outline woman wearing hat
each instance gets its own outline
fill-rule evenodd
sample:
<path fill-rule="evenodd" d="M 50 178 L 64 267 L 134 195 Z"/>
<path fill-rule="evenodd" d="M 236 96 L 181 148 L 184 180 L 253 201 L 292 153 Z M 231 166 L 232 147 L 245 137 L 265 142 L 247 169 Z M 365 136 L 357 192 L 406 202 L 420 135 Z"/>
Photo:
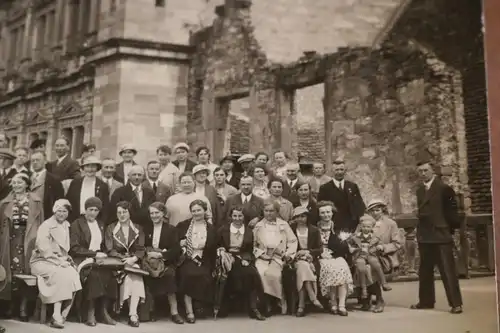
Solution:
<path fill-rule="evenodd" d="M 20 284 L 20 279 L 12 279 L 15 274 L 30 274 L 31 269 L 29 263 L 35 244 L 38 230 L 43 221 L 43 205 L 41 199 L 37 196 L 28 192 L 30 181 L 29 177 L 23 173 L 17 173 L 11 180 L 10 184 L 12 191 L 4 200 L 0 202 L 0 268 L 4 269 L 7 276 L 5 288 L 0 288 L 0 300 L 11 302 L 16 299 L 21 299 L 19 315 L 22 321 L 28 321 L 27 306 L 28 299 L 32 296 L 35 298 L 37 294 L 31 295 L 30 291 L 24 288 L 24 284 Z"/>
<path fill-rule="evenodd" d="M 225 172 L 226 176 L 225 180 L 227 184 L 228 184 L 232 186 L 237 189 L 238 189 L 239 185 L 239 182 L 241 178 L 241 174 L 235 170 L 236 163 L 235 162 L 235 158 L 231 155 L 226 155 L 220 162 L 221 167 L 224 172 Z"/>
<path fill-rule="evenodd" d="M 102 221 L 97 219 L 99 213 L 102 209 L 102 201 L 96 197 L 91 197 L 85 201 L 85 213 L 74 221 L 71 225 L 70 230 L 70 254 L 77 265 L 88 259 L 95 260 L 101 259 L 107 257 L 104 243 L 104 229 Z M 83 301 L 85 301 L 87 310 L 86 325 L 91 326 L 96 326 L 96 320 L 95 313 L 97 305 L 100 305 L 100 316 L 104 323 L 110 325 L 115 325 L 116 323 L 111 317 L 108 312 L 108 307 L 117 297 L 117 283 L 114 277 L 112 268 L 104 267 L 88 266 L 79 273 L 83 282 Z"/>
<path fill-rule="evenodd" d="M 298 250 L 295 259 L 294 265 L 296 272 L 297 291 L 299 292 L 299 299 L 297 313 L 297 317 L 303 317 L 305 314 L 305 308 L 306 294 L 314 305 L 322 310 L 323 307 L 317 298 L 317 273 L 319 273 L 319 264 L 318 260 L 319 256 L 322 252 L 321 236 L 318 228 L 308 223 L 309 211 L 304 207 L 300 206 L 294 209 L 292 219 L 296 223 L 292 224 L 292 229 L 298 240 Z"/>
<path fill-rule="evenodd" d="M 82 288 L 79 275 L 71 257 L 69 256 L 70 242 L 69 222 L 67 220 L 71 206 L 67 199 L 60 199 L 55 202 L 53 209 L 54 215 L 43 223 L 40 227 L 37 234 L 35 249 L 30 261 L 31 269 L 31 273 L 36 276 L 40 300 L 45 304 L 54 304 L 54 309 L 51 324 L 53 328 L 63 328 L 66 319 L 72 305 L 75 293 Z"/>
<path fill-rule="evenodd" d="M 101 169 L 102 165 L 100 160 L 94 156 L 89 156 L 82 161 L 81 168 L 83 177 L 73 180 L 70 185 L 66 197 L 71 204 L 72 210 L 68 220 L 72 222 L 80 216 L 85 214 L 85 203 L 88 198 L 97 197 L 102 201 L 102 208 L 99 214 L 99 220 L 106 221 L 109 202 L 109 189 L 107 184 L 100 178 L 96 176 L 97 172 Z"/>
<path fill-rule="evenodd" d="M 155 303 L 156 298 L 166 296 L 168 299 L 171 317 L 172 321 L 177 324 L 183 324 L 184 322 L 178 311 L 176 294 L 177 290 L 176 277 L 176 270 L 181 252 L 180 242 L 178 237 L 176 228 L 170 225 L 166 217 L 167 211 L 164 203 L 158 202 L 154 202 L 149 207 L 150 220 L 154 223 L 145 228 L 145 244 L 147 252 L 146 257 L 143 263 L 143 267 L 150 272 L 150 276 L 145 278 L 145 283 L 148 290 L 148 294 L 152 296 L 151 309 L 152 319 L 154 319 Z"/>
<path fill-rule="evenodd" d="M 375 199 L 370 202 L 366 210 L 376 221 L 373 231 L 373 235 L 379 239 L 381 244 L 377 249 L 382 252 L 381 259 L 382 266 L 386 273 L 391 273 L 400 266 L 398 255 L 398 251 L 402 248 L 404 242 L 396 222 L 389 217 L 387 206 L 383 200 Z M 369 293 L 375 295 L 376 299 L 376 306 L 372 310 L 371 306 L 371 295 L 365 302 L 364 300 L 362 310 L 371 310 L 376 313 L 384 312 L 384 302 L 382 294 L 382 289 L 381 282 L 375 278 L 376 274 L 372 274 L 372 272 L 368 272 L 366 279 Z"/>
<path fill-rule="evenodd" d="M 115 179 L 125 185 L 127 184 L 128 179 L 128 175 L 132 167 L 137 164 L 134 159 L 137 154 L 137 149 L 133 145 L 129 144 L 124 144 L 121 148 L 118 155 L 122 158 L 122 162 L 118 163 L 116 166 Z"/>
<path fill-rule="evenodd" d="M 176 160 L 172 162 L 179 170 L 182 173 L 187 172 L 191 172 L 193 169 L 197 164 L 188 158 L 189 153 L 190 149 L 188 145 L 185 143 L 181 142 L 176 144 L 173 149 L 176 156 Z"/>

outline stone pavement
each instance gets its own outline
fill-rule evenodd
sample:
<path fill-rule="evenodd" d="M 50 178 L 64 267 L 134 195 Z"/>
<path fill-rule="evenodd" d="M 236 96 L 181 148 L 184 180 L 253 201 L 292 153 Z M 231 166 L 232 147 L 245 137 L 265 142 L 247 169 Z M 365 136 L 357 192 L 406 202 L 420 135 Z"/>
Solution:
<path fill-rule="evenodd" d="M 303 333 L 312 329 L 317 332 L 325 332 L 334 330 L 338 332 L 358 332 L 362 330 L 371 333 L 387 333 L 392 332 L 419 333 L 423 332 L 430 333 L 450 332 L 457 333 L 497 333 L 497 317 L 495 289 L 495 281 L 493 277 L 461 280 L 465 306 L 465 312 L 461 315 L 449 315 L 443 288 L 440 281 L 436 281 L 437 299 L 436 310 L 421 311 L 409 310 L 408 307 L 415 299 L 417 291 L 417 282 L 393 283 L 393 291 L 386 293 L 386 300 L 388 304 L 384 313 L 378 314 L 359 312 L 350 312 L 347 318 L 322 314 L 315 314 L 302 318 L 279 316 L 272 317 L 265 322 L 259 322 L 240 317 L 236 318 L 232 317 L 218 320 L 201 320 L 195 325 L 176 325 L 166 321 L 162 321 L 154 323 L 143 323 L 138 330 L 119 323 L 116 327 L 100 325 L 94 328 L 90 328 L 82 324 L 68 323 L 64 331 L 72 333 L 135 332 L 167 333 L 172 332 L 186 333 L 202 331 L 206 333 L 216 332 L 225 333 L 254 333 L 256 329 L 267 332 Z M 54 329 L 34 323 L 26 324 L 13 321 L 6 321 L 1 324 L 6 327 L 8 333 L 41 332 L 59 332 Z"/>

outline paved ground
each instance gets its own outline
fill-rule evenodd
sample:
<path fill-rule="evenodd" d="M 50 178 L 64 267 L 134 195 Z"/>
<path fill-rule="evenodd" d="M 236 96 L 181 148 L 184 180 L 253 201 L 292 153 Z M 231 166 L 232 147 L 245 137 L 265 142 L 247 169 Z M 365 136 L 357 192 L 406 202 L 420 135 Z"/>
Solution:
<path fill-rule="evenodd" d="M 324 314 L 316 314 L 303 318 L 298 318 L 286 316 L 276 316 L 269 319 L 265 322 L 259 322 L 240 317 L 220 319 L 218 321 L 208 320 L 199 321 L 194 325 L 176 325 L 167 321 L 161 321 L 154 323 L 142 323 L 139 329 L 134 329 L 122 324 L 113 327 L 100 325 L 94 328 L 90 328 L 82 324 L 68 323 L 64 331 L 73 333 L 106 332 L 142 332 L 161 333 L 172 332 L 187 333 L 194 332 L 199 333 L 201 329 L 206 333 L 217 332 L 226 333 L 253 333 L 257 330 L 272 332 L 302 333 L 313 329 L 317 332 L 326 332 L 334 329 L 339 332 L 366 331 L 370 333 L 385 333 L 394 332 L 419 333 L 423 332 L 432 333 L 448 332 L 459 333 L 494 333 L 498 331 L 495 286 L 495 281 L 493 277 L 462 280 L 461 283 L 465 305 L 465 312 L 461 315 L 449 315 L 443 288 L 440 281 L 436 281 L 438 296 L 437 309 L 424 311 L 409 310 L 408 306 L 414 301 L 417 290 L 416 282 L 393 283 L 393 291 L 385 294 L 388 305 L 384 314 L 376 314 L 360 312 L 350 312 L 349 317 L 341 317 Z M 43 332 L 55 332 L 59 331 L 34 323 L 26 324 L 14 321 L 6 321 L 1 324 L 6 327 L 8 333 Z"/>

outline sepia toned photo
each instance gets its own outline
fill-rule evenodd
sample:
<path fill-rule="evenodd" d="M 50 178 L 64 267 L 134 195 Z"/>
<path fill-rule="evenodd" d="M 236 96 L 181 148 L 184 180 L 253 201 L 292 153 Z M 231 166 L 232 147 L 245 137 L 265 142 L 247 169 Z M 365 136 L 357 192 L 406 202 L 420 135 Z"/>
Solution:
<path fill-rule="evenodd" d="M 486 33 L 482 1 L 454 0 L 0 0 L 0 333 L 105 330 L 161 332 L 180 329 L 187 332 L 322 331 L 422 332 L 493 333 L 498 331 L 491 163 L 484 38 Z"/>

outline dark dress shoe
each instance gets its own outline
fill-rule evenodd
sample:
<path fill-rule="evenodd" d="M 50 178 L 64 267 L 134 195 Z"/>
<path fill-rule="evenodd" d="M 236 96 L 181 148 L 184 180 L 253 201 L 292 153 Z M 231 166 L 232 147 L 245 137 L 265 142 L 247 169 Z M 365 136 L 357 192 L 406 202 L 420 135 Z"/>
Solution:
<path fill-rule="evenodd" d="M 416 303 L 418 304 L 414 304 L 410 306 L 410 309 L 416 310 L 433 309 L 434 309 L 434 306 L 424 305 L 420 303 Z"/>
<path fill-rule="evenodd" d="M 458 306 L 456 307 L 452 307 L 450 311 L 450 313 L 455 314 L 459 314 L 463 312 L 463 310 L 462 306 Z"/>
<path fill-rule="evenodd" d="M 190 324 L 194 324 L 196 321 L 196 317 L 192 316 L 191 317 L 187 317 L 186 320 L 187 323 Z"/>
<path fill-rule="evenodd" d="M 252 311 L 251 309 L 250 316 L 252 318 L 261 321 L 265 321 L 266 319 L 266 317 L 261 314 L 257 309 L 253 309 Z"/>
<path fill-rule="evenodd" d="M 26 315 L 20 315 L 19 318 L 20 321 L 23 322 L 29 322 L 29 317 Z"/>
<path fill-rule="evenodd" d="M 176 324 L 184 324 L 184 320 L 183 319 L 179 314 L 174 314 L 176 315 L 172 315 L 171 320 Z"/>
<path fill-rule="evenodd" d="M 156 316 L 154 313 L 151 313 L 150 316 L 150 322 L 155 322 L 157 321 Z"/>
<path fill-rule="evenodd" d="M 338 315 L 341 316 L 348 316 L 348 314 L 347 310 L 343 309 L 339 309 L 338 311 Z"/>
<path fill-rule="evenodd" d="M 0 326 L 0 333 L 5 333 L 6 331 L 6 329 L 4 327 Z"/>
<path fill-rule="evenodd" d="M 305 310 L 303 308 L 299 308 L 296 313 L 296 317 L 305 317 Z"/>
<path fill-rule="evenodd" d="M 128 325 L 132 327 L 136 327 L 135 328 L 139 327 L 140 324 L 137 316 L 130 316 L 128 321 Z"/>

